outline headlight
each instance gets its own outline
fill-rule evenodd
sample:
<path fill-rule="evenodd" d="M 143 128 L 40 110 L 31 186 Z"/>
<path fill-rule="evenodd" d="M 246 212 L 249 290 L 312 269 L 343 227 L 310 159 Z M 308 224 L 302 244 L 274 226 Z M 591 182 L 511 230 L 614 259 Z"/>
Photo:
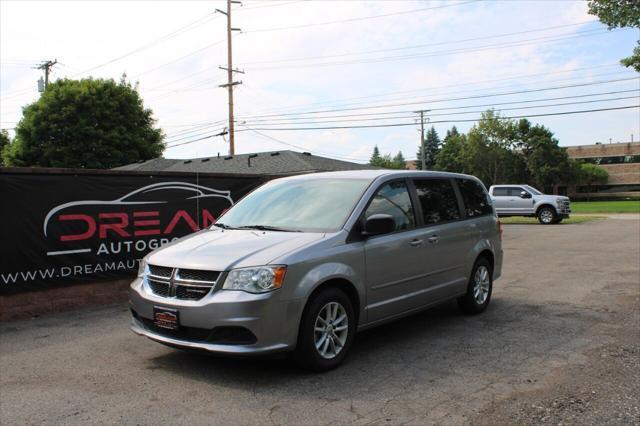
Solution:
<path fill-rule="evenodd" d="M 137 276 L 140 278 L 144 277 L 148 272 L 148 270 L 147 263 L 145 258 L 141 259 L 140 258 L 138 272 Z"/>
<path fill-rule="evenodd" d="M 286 270 L 286 266 L 261 266 L 259 267 L 254 267 L 231 270 L 228 274 L 222 288 L 226 290 L 239 290 L 251 293 L 263 293 L 277 289 L 282 286 Z"/>

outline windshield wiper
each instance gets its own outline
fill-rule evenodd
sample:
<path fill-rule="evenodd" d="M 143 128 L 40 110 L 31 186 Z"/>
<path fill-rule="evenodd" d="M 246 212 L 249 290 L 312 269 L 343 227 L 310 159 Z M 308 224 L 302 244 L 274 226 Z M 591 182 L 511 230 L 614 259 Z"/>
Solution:
<path fill-rule="evenodd" d="M 253 229 L 267 231 L 291 232 L 303 232 L 300 230 L 292 229 L 266 225 L 246 225 L 248 226 L 243 226 L 236 228 L 239 229 Z"/>
<path fill-rule="evenodd" d="M 230 226 L 223 223 L 214 223 L 213 225 L 220 228 L 225 229 L 239 229 Z"/>

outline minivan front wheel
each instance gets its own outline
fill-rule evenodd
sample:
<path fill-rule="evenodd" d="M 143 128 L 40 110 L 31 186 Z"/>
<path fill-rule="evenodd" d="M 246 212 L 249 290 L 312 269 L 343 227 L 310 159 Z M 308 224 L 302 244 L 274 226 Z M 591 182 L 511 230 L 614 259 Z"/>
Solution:
<path fill-rule="evenodd" d="M 337 367 L 344 359 L 352 342 L 356 327 L 353 309 L 350 299 L 344 292 L 336 288 L 327 288 L 314 295 L 305 309 L 300 326 L 299 335 L 294 357 L 299 365 L 306 369 L 317 371 L 325 371 Z"/>
<path fill-rule="evenodd" d="M 470 314 L 474 314 L 482 312 L 488 305 L 490 301 L 492 290 L 492 265 L 486 257 L 480 257 L 476 262 L 472 271 L 468 285 L 466 294 L 458 299 L 458 303 L 463 312 Z"/>

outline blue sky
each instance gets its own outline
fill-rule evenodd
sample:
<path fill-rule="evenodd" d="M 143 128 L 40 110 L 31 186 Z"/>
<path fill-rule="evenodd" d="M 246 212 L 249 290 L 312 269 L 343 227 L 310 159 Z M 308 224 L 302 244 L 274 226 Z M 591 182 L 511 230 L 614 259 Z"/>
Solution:
<path fill-rule="evenodd" d="M 382 152 L 403 152 L 408 159 L 414 157 L 419 139 L 418 126 L 380 128 L 277 131 L 298 122 L 310 127 L 333 125 L 413 123 L 411 111 L 431 108 L 430 119 L 442 137 L 453 124 L 465 132 L 484 107 L 492 104 L 505 115 L 527 115 L 637 105 L 640 87 L 637 73 L 619 66 L 618 60 L 631 52 L 638 37 L 638 29 L 609 31 L 587 12 L 586 2 L 578 1 L 247 1 L 234 12 L 234 25 L 244 30 L 233 38 L 235 64 L 246 71 L 236 92 L 236 114 L 239 121 L 235 152 L 293 149 L 357 160 L 366 160 L 377 143 Z M 226 63 L 225 22 L 213 9 L 225 7 L 222 1 L 176 2 L 22 2 L 4 1 L 0 3 L 0 127 L 13 128 L 21 116 L 21 107 L 37 98 L 36 82 L 42 72 L 31 68 L 42 59 L 59 59 L 52 78 L 91 76 L 117 79 L 124 72 L 140 83 L 140 92 L 169 138 L 165 157 L 184 158 L 227 154 L 228 144 L 220 137 L 190 142 L 221 130 L 226 116 L 227 93 L 218 86 L 226 77 L 217 67 Z M 584 114 L 530 118 L 549 127 L 565 146 L 640 138 L 640 116 L 637 108 Z M 341 111 L 300 115 L 286 114 L 336 109 Z M 165 39 L 157 40 L 191 23 L 190 27 Z M 524 91 L 530 92 L 496 96 L 489 95 Z"/>

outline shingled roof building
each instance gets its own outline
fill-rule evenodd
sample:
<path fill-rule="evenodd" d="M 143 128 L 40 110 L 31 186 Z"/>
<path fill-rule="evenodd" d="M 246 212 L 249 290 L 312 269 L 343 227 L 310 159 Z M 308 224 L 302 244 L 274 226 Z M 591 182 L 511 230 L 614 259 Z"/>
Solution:
<path fill-rule="evenodd" d="M 117 170 L 152 172 L 221 173 L 238 174 L 284 175 L 328 171 L 336 171 L 370 169 L 375 168 L 366 164 L 361 164 L 327 158 L 306 153 L 286 150 L 251 154 L 242 154 L 231 156 L 207 157 L 187 160 L 158 158 L 115 168 Z"/>

